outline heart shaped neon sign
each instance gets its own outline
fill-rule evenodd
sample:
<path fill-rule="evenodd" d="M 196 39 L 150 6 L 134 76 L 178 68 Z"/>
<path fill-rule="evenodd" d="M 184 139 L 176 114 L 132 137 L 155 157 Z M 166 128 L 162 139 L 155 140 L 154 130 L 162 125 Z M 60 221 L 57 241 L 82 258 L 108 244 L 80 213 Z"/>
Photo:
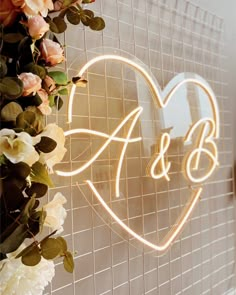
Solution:
<path fill-rule="evenodd" d="M 206 94 L 210 103 L 212 113 L 212 117 L 205 117 L 192 124 L 184 138 L 184 142 L 194 141 L 194 148 L 185 155 L 183 162 L 183 169 L 186 179 L 191 183 L 196 184 L 200 184 L 207 180 L 212 174 L 218 164 L 218 153 L 215 141 L 219 136 L 219 111 L 215 95 L 211 88 L 204 79 L 199 76 L 192 78 L 181 79 L 173 85 L 168 84 L 166 88 L 167 92 L 163 98 L 163 93 L 157 83 L 148 73 L 143 67 L 130 59 L 117 55 L 102 55 L 92 59 L 82 67 L 78 75 L 81 77 L 91 66 L 100 61 L 109 60 L 124 63 L 140 73 L 147 83 L 154 98 L 154 102 L 158 108 L 163 109 L 169 104 L 173 96 L 183 85 L 192 84 L 201 88 Z M 134 128 L 138 121 L 143 110 L 140 106 L 130 112 L 114 130 L 110 135 L 99 131 L 79 128 L 71 130 L 65 132 L 65 136 L 76 134 L 82 134 L 93 135 L 104 138 L 105 142 L 89 160 L 80 167 L 72 171 L 56 171 L 57 174 L 66 177 L 79 174 L 91 166 L 94 162 L 112 142 L 118 142 L 123 144 L 116 171 L 115 187 L 116 197 L 120 197 L 120 181 L 122 165 L 128 145 L 142 140 L 141 137 L 131 138 Z M 165 251 L 173 242 L 177 238 L 191 214 L 199 199 L 202 192 L 202 186 L 192 189 L 192 194 L 189 202 L 184 208 L 178 220 L 162 241 L 157 244 L 154 244 L 138 234 L 123 222 L 112 209 L 108 206 L 91 180 L 86 180 L 89 187 L 97 199 L 106 211 L 125 231 L 145 245 L 156 251 Z M 156 179 L 164 178 L 168 181 L 170 181 L 168 173 L 172 164 L 167 161 L 165 155 L 170 145 L 170 133 L 164 132 L 161 136 L 158 146 L 157 153 L 153 155 L 147 167 L 147 173 L 151 178 Z M 200 159 L 203 154 L 210 164 L 207 170 L 203 175 L 195 175 L 193 171 L 198 171 Z M 73 103 L 76 86 L 73 85 L 70 95 L 68 110 L 68 121 L 72 123 L 72 115 Z M 120 130 L 131 120 L 126 136 L 122 137 L 119 135 Z"/>

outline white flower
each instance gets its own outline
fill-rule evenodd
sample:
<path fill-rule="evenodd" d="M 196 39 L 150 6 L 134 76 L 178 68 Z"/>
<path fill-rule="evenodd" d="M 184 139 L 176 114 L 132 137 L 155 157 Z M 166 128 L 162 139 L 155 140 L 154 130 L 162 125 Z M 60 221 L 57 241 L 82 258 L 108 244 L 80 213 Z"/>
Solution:
<path fill-rule="evenodd" d="M 33 267 L 22 264 L 21 259 L 16 259 L 11 255 L 8 256 L 10 257 L 0 262 L 0 295 L 41 295 L 44 289 L 52 279 L 55 273 L 55 269 L 53 261 L 49 261 L 42 258 L 39 264 Z"/>
<path fill-rule="evenodd" d="M 67 150 L 64 146 L 65 144 L 65 138 L 63 130 L 55 124 L 48 124 L 41 134 L 35 137 L 38 137 L 45 136 L 50 138 L 56 141 L 57 145 L 55 149 L 52 152 L 48 153 L 41 153 L 40 156 L 39 160 L 42 164 L 46 164 L 51 173 L 53 170 L 53 166 L 58 163 L 62 160 Z"/>
<path fill-rule="evenodd" d="M 67 215 L 65 208 L 63 206 L 67 201 L 65 197 L 59 192 L 57 192 L 52 201 L 42 207 L 43 211 L 46 211 L 46 217 L 44 222 L 44 226 L 51 227 L 52 231 L 57 230 L 57 234 L 61 233 L 63 231 L 63 227 L 62 226 Z"/>
<path fill-rule="evenodd" d="M 41 139 L 31 137 L 28 133 L 24 132 L 18 133 L 11 129 L 2 129 L 0 132 L 0 155 L 4 154 L 7 159 L 13 163 L 24 162 L 30 166 L 32 166 L 39 159 L 39 155 L 36 151 L 33 145 L 39 142 L 40 140 Z"/>

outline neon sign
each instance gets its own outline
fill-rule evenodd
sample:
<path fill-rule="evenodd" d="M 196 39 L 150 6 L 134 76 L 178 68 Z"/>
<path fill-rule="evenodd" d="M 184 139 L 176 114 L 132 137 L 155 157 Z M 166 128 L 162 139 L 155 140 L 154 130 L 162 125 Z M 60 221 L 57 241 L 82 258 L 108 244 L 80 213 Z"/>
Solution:
<path fill-rule="evenodd" d="M 158 108 L 162 109 L 166 108 L 173 96 L 182 85 L 189 84 L 193 84 L 201 88 L 207 96 L 210 103 L 212 113 L 212 117 L 205 117 L 192 124 L 186 134 L 184 139 L 184 143 L 193 142 L 194 148 L 189 151 L 184 157 L 182 165 L 185 178 L 194 185 L 200 185 L 211 176 L 218 164 L 218 151 L 215 141 L 219 136 L 219 112 L 217 102 L 214 93 L 208 84 L 200 77 L 183 79 L 174 85 L 162 99 L 163 93 L 157 83 L 142 66 L 127 58 L 117 55 L 102 55 L 92 59 L 82 67 L 78 75 L 83 76 L 90 66 L 100 61 L 107 60 L 112 60 L 124 63 L 140 73 L 147 83 L 153 95 L 156 104 Z M 117 199 L 120 195 L 120 184 L 121 172 L 128 145 L 142 141 L 142 137 L 131 137 L 136 126 L 144 109 L 140 106 L 130 112 L 118 125 L 110 135 L 99 131 L 79 128 L 70 130 L 65 132 L 65 136 L 69 136 L 73 134 L 79 134 L 94 135 L 105 139 L 104 143 L 91 157 L 87 162 L 83 164 L 77 169 L 70 171 L 57 170 L 56 174 L 66 177 L 77 175 L 84 171 L 91 166 L 110 144 L 114 142 L 118 142 L 122 144 L 122 148 L 118 160 L 115 176 L 115 192 Z M 164 251 L 170 246 L 180 233 L 195 207 L 202 193 L 202 187 L 193 188 L 189 203 L 185 206 L 178 220 L 163 240 L 157 244 L 151 242 L 139 235 L 123 222 L 107 204 L 91 180 L 87 178 L 86 182 L 94 195 L 109 215 L 127 232 L 145 245 L 156 251 Z M 168 181 L 172 181 L 169 173 L 172 163 L 167 159 L 166 154 L 170 146 L 171 139 L 169 134 L 165 132 L 161 135 L 160 139 L 157 143 L 157 152 L 152 156 L 146 169 L 147 175 L 156 180 L 164 178 Z M 76 86 L 73 84 L 70 95 L 68 110 L 68 122 L 72 122 L 72 114 L 73 104 Z M 203 155 L 208 159 L 208 165 L 207 171 L 201 172 L 196 174 L 193 172 L 199 172 L 200 159 Z M 123 137 L 117 135 L 128 122 L 131 122 L 125 136 Z"/>

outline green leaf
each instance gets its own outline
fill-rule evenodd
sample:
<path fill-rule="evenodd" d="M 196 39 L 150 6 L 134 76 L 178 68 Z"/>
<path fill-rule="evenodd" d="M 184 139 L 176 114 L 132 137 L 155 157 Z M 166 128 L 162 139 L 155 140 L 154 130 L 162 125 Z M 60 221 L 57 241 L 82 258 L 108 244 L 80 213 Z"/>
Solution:
<path fill-rule="evenodd" d="M 28 175 L 29 176 L 31 170 L 30 166 L 23 162 L 20 162 L 15 164 L 10 167 L 11 171 L 11 174 L 15 176 L 20 178 L 25 179 L 26 179 Z"/>
<path fill-rule="evenodd" d="M 56 147 L 57 145 L 56 141 L 55 141 L 52 139 L 48 137 L 42 136 L 41 139 L 41 141 L 36 145 L 37 149 L 44 153 L 49 153 L 53 151 Z"/>
<path fill-rule="evenodd" d="M 32 96 L 31 99 L 31 105 L 33 105 L 37 107 L 38 106 L 42 104 L 42 100 L 40 96 L 39 96 L 37 92 L 36 95 Z"/>
<path fill-rule="evenodd" d="M 26 247 L 15 257 L 16 259 L 22 257 L 22 256 L 28 254 L 34 247 L 38 247 L 37 246 L 34 241 L 33 243 Z"/>
<path fill-rule="evenodd" d="M 4 34 L 3 36 L 3 40 L 7 43 L 16 43 L 23 39 L 25 37 L 22 34 L 18 33 L 7 33 L 9 34 Z"/>
<path fill-rule="evenodd" d="M 90 22 L 94 17 L 94 15 L 93 11 L 86 9 L 82 11 L 81 14 L 81 21 L 85 26 L 89 26 Z"/>
<path fill-rule="evenodd" d="M 35 205 L 36 199 L 35 201 L 35 197 L 31 197 L 25 206 L 22 212 L 22 214 L 28 217 L 29 218 L 33 209 Z"/>
<path fill-rule="evenodd" d="M 67 26 L 66 23 L 62 17 L 58 16 L 58 17 L 53 18 L 52 22 L 51 20 L 49 24 L 50 26 L 50 30 L 55 33 L 62 33 L 66 30 Z"/>
<path fill-rule="evenodd" d="M 44 116 L 39 109 L 35 106 L 30 106 L 28 107 L 27 107 L 26 111 L 32 112 L 35 116 L 35 120 L 31 126 L 36 134 L 37 134 L 41 132 L 45 127 L 45 118 Z M 34 135 L 36 135 L 35 134 L 31 134 Z"/>
<path fill-rule="evenodd" d="M 34 113 L 30 111 L 24 111 L 17 116 L 16 120 L 16 124 L 17 128 L 21 128 L 24 129 L 29 128 L 33 128 L 33 125 L 35 121 L 36 117 Z"/>
<path fill-rule="evenodd" d="M 41 260 L 41 258 L 40 251 L 38 247 L 33 247 L 33 248 L 21 257 L 21 260 L 24 265 L 30 266 L 34 266 L 38 264 Z"/>
<path fill-rule="evenodd" d="M 66 15 L 67 19 L 70 23 L 74 25 L 78 25 L 80 22 L 80 17 L 78 9 L 77 9 L 74 7 L 70 7 L 67 11 Z"/>
<path fill-rule="evenodd" d="M 7 69 L 8 71 L 5 59 L 1 56 L 0 57 L 0 78 L 3 78 L 7 73 Z"/>
<path fill-rule="evenodd" d="M 65 85 L 65 87 L 68 83 L 67 75 L 63 72 L 59 71 L 52 71 L 48 73 L 48 77 L 49 76 L 54 80 L 56 84 L 61 85 Z"/>
<path fill-rule="evenodd" d="M 0 244 L 0 253 L 6 254 L 15 251 L 23 242 L 27 236 L 27 226 L 23 224 L 21 224 Z"/>
<path fill-rule="evenodd" d="M 9 99 L 15 99 L 21 96 L 21 95 L 23 91 L 23 82 L 19 79 L 16 77 L 4 77 L 0 82 L 0 93 Z"/>
<path fill-rule="evenodd" d="M 4 121 L 15 121 L 18 115 L 23 112 L 23 110 L 19 104 L 15 102 L 10 102 L 3 107 L 1 111 L 1 119 Z"/>
<path fill-rule="evenodd" d="M 105 28 L 105 24 L 104 20 L 100 17 L 94 17 L 89 23 L 89 27 L 93 30 L 98 31 L 103 30 Z"/>
<path fill-rule="evenodd" d="M 72 273 L 74 269 L 74 263 L 72 254 L 71 254 L 68 250 L 65 254 L 63 261 L 64 267 L 67 272 Z"/>
<path fill-rule="evenodd" d="M 53 187 L 53 185 L 52 181 L 49 176 L 49 175 L 45 166 L 39 162 L 35 162 L 37 163 L 34 163 L 31 169 L 32 169 L 31 176 L 31 180 L 34 182 L 41 183 L 46 185 L 50 187 Z"/>
<path fill-rule="evenodd" d="M 88 81 L 83 78 L 79 77 L 74 77 L 73 76 L 72 81 L 77 87 L 83 87 L 83 88 L 87 86 Z"/>
<path fill-rule="evenodd" d="M 60 110 L 63 105 L 63 101 L 60 96 L 55 96 L 54 102 L 55 106 L 56 104 L 57 110 Z"/>
<path fill-rule="evenodd" d="M 48 189 L 47 185 L 40 183 L 32 182 L 30 187 L 28 187 L 25 189 L 25 193 L 29 196 L 31 197 L 31 196 L 35 195 L 35 198 L 40 198 L 44 196 L 46 194 Z"/>
<path fill-rule="evenodd" d="M 60 244 L 61 250 L 61 254 L 66 253 L 67 249 L 67 243 L 65 239 L 61 237 L 58 237 L 56 238 L 57 240 Z"/>
<path fill-rule="evenodd" d="M 32 62 L 28 64 L 24 67 L 24 69 L 26 72 L 30 72 L 38 76 L 42 79 L 44 79 L 45 78 L 47 73 L 46 74 L 46 69 L 43 67 L 38 65 L 33 62 Z"/>
<path fill-rule="evenodd" d="M 68 95 L 68 89 L 66 88 L 62 88 L 64 89 L 60 89 L 58 92 L 59 94 L 64 95 Z"/>
<path fill-rule="evenodd" d="M 41 245 L 41 252 L 42 256 L 46 259 L 53 259 L 60 255 L 61 251 L 61 245 L 59 241 L 57 239 L 53 238 L 49 238 L 41 242 L 40 247 Z"/>

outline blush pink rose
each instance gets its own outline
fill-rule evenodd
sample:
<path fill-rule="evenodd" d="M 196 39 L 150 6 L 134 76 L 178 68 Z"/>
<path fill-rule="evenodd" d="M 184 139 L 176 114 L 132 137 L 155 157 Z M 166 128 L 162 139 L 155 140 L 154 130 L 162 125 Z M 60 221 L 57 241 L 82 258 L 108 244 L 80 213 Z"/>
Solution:
<path fill-rule="evenodd" d="M 25 72 L 23 73 L 21 73 L 18 77 L 23 83 L 23 92 L 22 96 L 27 96 L 31 94 L 35 95 L 38 90 L 41 89 L 42 86 L 41 85 L 42 79 L 41 81 L 40 77 L 34 74 L 29 72 L 30 73 Z"/>
<path fill-rule="evenodd" d="M 49 10 L 53 10 L 53 1 L 51 0 L 24 0 L 24 4 L 21 7 L 23 11 L 28 17 L 40 14 L 41 15 L 44 17 L 46 17 L 48 13 Z"/>
<path fill-rule="evenodd" d="M 39 15 L 35 15 L 37 16 L 30 17 L 28 20 L 28 27 L 29 33 L 32 38 L 37 40 L 41 38 L 48 30 L 49 32 L 49 24 L 45 21 L 43 17 Z"/>
<path fill-rule="evenodd" d="M 50 115 L 52 111 L 51 107 L 49 105 L 48 95 L 46 91 L 43 89 L 41 89 L 37 91 L 38 94 L 42 100 L 42 102 L 38 107 L 38 108 L 44 116 L 45 115 Z"/>
<path fill-rule="evenodd" d="M 49 39 L 45 39 L 41 42 L 40 47 L 40 49 L 42 57 L 47 61 L 45 62 L 53 66 L 54 65 L 58 64 L 65 60 L 64 56 L 64 52 L 60 45 L 60 44 Z"/>

